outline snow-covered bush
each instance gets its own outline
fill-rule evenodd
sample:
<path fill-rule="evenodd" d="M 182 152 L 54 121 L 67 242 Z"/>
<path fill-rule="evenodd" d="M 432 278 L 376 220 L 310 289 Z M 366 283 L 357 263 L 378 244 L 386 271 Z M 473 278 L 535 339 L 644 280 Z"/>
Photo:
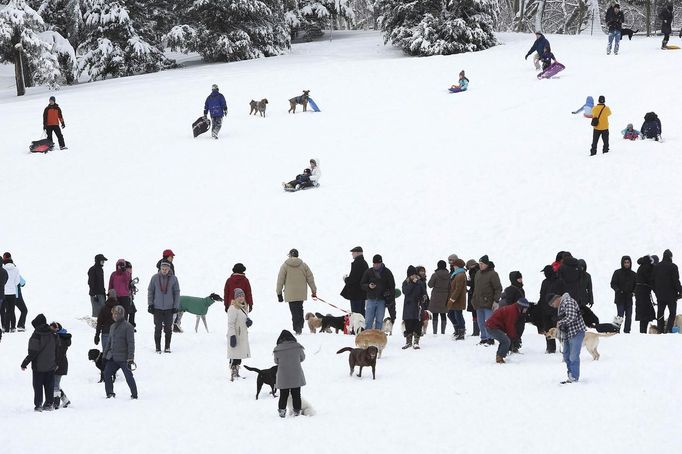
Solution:
<path fill-rule="evenodd" d="M 77 82 L 77 77 L 78 69 L 75 51 L 67 39 L 66 39 L 59 33 L 55 31 L 46 31 L 39 34 L 39 38 L 49 46 L 51 53 L 56 57 L 63 80 L 67 85 L 71 85 Z"/>
<path fill-rule="evenodd" d="M 351 0 L 287 0 L 286 5 L 287 23 L 289 26 L 293 37 L 300 35 L 305 39 L 313 39 L 322 36 L 324 29 L 330 29 L 330 24 L 335 28 L 339 28 L 337 22 L 341 20 L 345 21 L 348 26 L 353 26 L 355 19 L 355 14 L 351 4 Z"/>

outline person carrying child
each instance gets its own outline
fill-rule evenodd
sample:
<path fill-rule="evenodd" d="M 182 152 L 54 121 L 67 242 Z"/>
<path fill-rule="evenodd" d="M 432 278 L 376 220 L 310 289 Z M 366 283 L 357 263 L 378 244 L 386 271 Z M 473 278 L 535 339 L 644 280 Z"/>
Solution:
<path fill-rule="evenodd" d="M 450 92 L 455 93 L 466 91 L 468 89 L 469 79 L 466 77 L 464 69 L 459 74 L 459 78 L 458 83 L 451 86 L 449 90 Z"/>
<path fill-rule="evenodd" d="M 624 139 L 629 140 L 636 140 L 640 138 L 640 131 L 634 129 L 633 124 L 629 123 L 624 130 L 621 131 L 622 134 Z"/>
<path fill-rule="evenodd" d="M 287 330 L 283 330 L 277 340 L 277 345 L 273 351 L 274 361 L 278 366 L 276 378 L 276 388 L 280 390 L 278 409 L 279 416 L 283 419 L 286 415 L 286 409 L 289 396 L 291 393 L 293 408 L 293 416 L 300 416 L 302 407 L 301 392 L 301 387 L 306 385 L 305 377 L 302 369 L 301 364 L 305 359 L 304 347 L 299 344 L 292 333 Z"/>

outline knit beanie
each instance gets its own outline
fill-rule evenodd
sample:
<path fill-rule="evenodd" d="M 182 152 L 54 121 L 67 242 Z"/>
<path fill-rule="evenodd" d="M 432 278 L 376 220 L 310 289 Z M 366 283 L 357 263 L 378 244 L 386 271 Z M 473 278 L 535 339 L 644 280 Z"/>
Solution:
<path fill-rule="evenodd" d="M 245 297 L 245 292 L 240 288 L 236 288 L 234 291 L 234 298 L 236 299 L 240 297 Z"/>

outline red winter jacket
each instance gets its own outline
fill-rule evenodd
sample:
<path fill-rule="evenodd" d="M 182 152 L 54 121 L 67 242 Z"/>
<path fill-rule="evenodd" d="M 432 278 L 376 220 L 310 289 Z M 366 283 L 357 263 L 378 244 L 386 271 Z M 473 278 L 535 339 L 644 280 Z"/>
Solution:
<path fill-rule="evenodd" d="M 505 306 L 496 310 L 486 322 L 486 327 L 503 331 L 513 340 L 517 338 L 516 324 L 520 314 L 520 307 L 516 303 L 511 305 Z"/>
<path fill-rule="evenodd" d="M 234 293 L 235 289 L 239 288 L 243 290 L 245 294 L 245 298 L 250 310 L 252 309 L 253 304 L 251 288 L 248 278 L 243 274 L 233 273 L 226 281 L 224 289 L 224 304 L 227 311 L 234 298 Z"/>

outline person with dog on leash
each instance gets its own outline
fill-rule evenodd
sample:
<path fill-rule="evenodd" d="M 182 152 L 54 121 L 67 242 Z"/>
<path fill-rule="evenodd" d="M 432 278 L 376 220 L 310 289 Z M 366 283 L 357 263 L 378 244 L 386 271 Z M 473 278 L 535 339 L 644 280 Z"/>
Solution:
<path fill-rule="evenodd" d="M 103 358 L 107 361 L 104 372 L 105 391 L 107 398 L 115 398 L 113 383 L 113 378 L 117 371 L 121 369 L 125 377 L 128 386 L 130 390 L 132 399 L 137 399 L 138 395 L 136 383 L 132 372 L 132 368 L 134 364 L 135 342 L 134 337 L 134 329 L 130 323 L 125 320 L 125 311 L 122 306 L 118 305 L 112 309 L 112 315 L 114 322 L 110 329 L 107 343 L 104 347 L 103 354 Z"/>
<path fill-rule="evenodd" d="M 317 299 L 317 289 L 315 283 L 313 274 L 307 264 L 300 259 L 298 250 L 294 248 L 289 251 L 288 258 L 281 266 L 278 275 L 276 290 L 278 301 L 282 302 L 286 301 L 289 305 L 292 318 L 292 323 L 294 331 L 299 336 L 302 332 L 304 321 L 303 303 L 307 298 L 307 288 L 310 287 L 313 300 Z"/>
<path fill-rule="evenodd" d="M 280 390 L 280 394 L 278 404 L 278 414 L 283 419 L 286 415 L 287 404 L 290 394 L 292 400 L 294 416 L 299 416 L 302 410 L 301 387 L 307 385 L 301 364 L 305 359 L 304 347 L 297 342 L 293 334 L 286 330 L 282 331 L 276 342 L 276 346 L 273 351 L 274 362 L 278 366 L 275 387 Z"/>
<path fill-rule="evenodd" d="M 621 317 L 625 316 L 625 320 L 624 333 L 630 333 L 631 327 L 632 315 L 633 295 L 635 290 L 636 280 L 636 274 L 632 269 L 632 262 L 630 256 L 623 256 L 621 260 L 621 268 L 614 271 L 610 284 L 615 293 L 615 297 L 614 302 L 617 307 L 617 315 Z"/>
<path fill-rule="evenodd" d="M 403 317 L 403 321 L 405 328 L 404 334 L 406 342 L 402 349 L 404 350 L 411 347 L 415 349 L 420 349 L 419 341 L 422 333 L 421 320 L 422 306 L 426 292 L 426 284 L 421 280 L 415 267 L 410 265 L 407 270 L 407 276 L 405 280 L 402 284 L 402 292 L 404 296 Z"/>
<path fill-rule="evenodd" d="M 233 298 L 227 311 L 228 319 L 228 329 L 227 336 L 229 341 L 228 350 L 228 356 L 231 373 L 230 381 L 234 381 L 235 378 L 240 377 L 239 373 L 239 369 L 242 359 L 250 358 L 250 350 L 248 334 L 248 329 L 253 323 L 247 315 L 247 310 L 248 306 L 246 302 L 245 293 L 242 289 L 236 288 L 233 293 Z"/>
<path fill-rule="evenodd" d="M 155 326 L 154 337 L 156 349 L 156 353 L 161 354 L 161 332 L 163 328 L 165 336 L 165 344 L 164 353 L 171 353 L 171 345 L 173 318 L 178 311 L 180 306 L 180 289 L 177 277 L 171 274 L 170 269 L 170 265 L 167 261 L 161 263 L 160 271 L 151 278 L 148 288 L 148 312 L 154 316 L 154 322 Z"/>
<path fill-rule="evenodd" d="M 395 281 L 392 272 L 385 266 L 381 255 L 375 254 L 373 257 L 373 265 L 365 271 L 361 281 L 361 287 L 367 294 L 365 313 L 365 318 L 366 322 L 365 329 L 382 329 L 384 316 L 387 305 L 391 303 L 395 304 Z M 395 313 L 391 313 L 391 321 L 395 322 Z"/>
<path fill-rule="evenodd" d="M 573 299 L 569 293 L 564 293 L 563 295 L 551 294 L 547 296 L 547 303 L 552 307 L 556 309 L 558 314 L 557 329 L 559 337 L 559 341 L 563 343 L 563 356 L 567 369 L 567 379 L 561 382 L 561 384 L 567 384 L 579 381 L 580 375 L 580 352 L 585 335 L 586 327 L 578 303 Z"/>
<path fill-rule="evenodd" d="M 353 258 L 351 266 L 351 270 L 349 275 L 344 276 L 344 286 L 340 294 L 341 296 L 350 301 L 351 312 L 355 313 L 359 313 L 365 316 L 365 301 L 367 296 L 365 291 L 361 287 L 361 281 L 365 272 L 369 267 L 364 257 L 362 247 L 358 246 L 350 250 Z"/>
<path fill-rule="evenodd" d="M 620 8 L 620 4 L 615 4 L 607 10 L 605 17 L 605 21 L 609 31 L 608 36 L 607 55 L 610 55 L 614 40 L 615 40 L 614 55 L 618 55 L 621 36 L 622 27 L 624 20 L 624 15 Z"/>
<path fill-rule="evenodd" d="M 226 103 L 225 97 L 219 92 L 219 88 L 217 84 L 213 84 L 211 94 L 206 99 L 204 109 L 204 119 L 210 113 L 212 125 L 212 137 L 217 140 L 219 132 L 221 128 L 223 119 L 227 115 L 228 109 Z"/>
<path fill-rule="evenodd" d="M 526 298 L 522 297 L 512 304 L 507 305 L 496 310 L 486 322 L 487 331 L 491 338 L 497 340 L 499 344 L 496 356 L 496 363 L 501 364 L 505 363 L 505 358 L 511 349 L 514 353 L 519 351 L 512 346 L 520 344 L 522 334 L 518 330 L 518 321 L 527 313 L 530 304 Z"/>

